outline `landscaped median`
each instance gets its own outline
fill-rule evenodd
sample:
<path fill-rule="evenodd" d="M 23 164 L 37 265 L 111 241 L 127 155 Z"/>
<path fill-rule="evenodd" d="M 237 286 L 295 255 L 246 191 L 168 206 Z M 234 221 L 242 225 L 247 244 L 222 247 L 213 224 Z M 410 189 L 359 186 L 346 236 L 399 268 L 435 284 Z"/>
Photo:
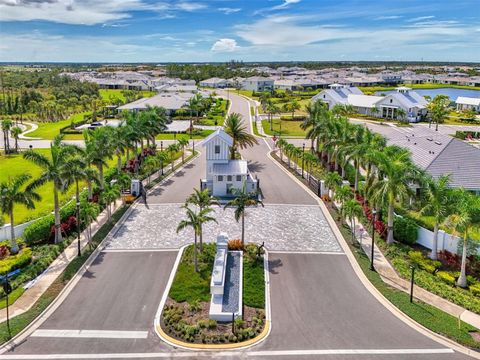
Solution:
<path fill-rule="evenodd" d="M 266 297 L 268 289 L 265 285 L 266 259 L 267 255 L 254 244 L 247 244 L 243 250 L 243 318 L 237 318 L 234 322 L 222 323 L 209 318 L 210 295 L 210 283 L 216 251 L 216 243 L 204 244 L 198 258 L 198 272 L 194 272 L 193 257 L 193 245 L 186 246 L 179 254 L 180 260 L 174 269 L 175 275 L 170 287 L 166 289 L 168 295 L 162 305 L 161 314 L 156 324 L 158 333 L 162 339 L 174 345 L 187 348 L 206 349 L 224 349 L 244 347 L 255 344 L 265 338 L 269 330 L 269 321 L 266 310 Z M 229 241 L 229 250 L 240 250 L 237 245 L 238 241 Z"/>

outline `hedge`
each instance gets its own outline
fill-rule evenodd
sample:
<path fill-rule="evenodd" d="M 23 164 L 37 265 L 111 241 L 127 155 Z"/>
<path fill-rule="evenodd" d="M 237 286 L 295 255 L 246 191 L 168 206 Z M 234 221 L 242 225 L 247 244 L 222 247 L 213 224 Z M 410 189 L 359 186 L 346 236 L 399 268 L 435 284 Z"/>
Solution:
<path fill-rule="evenodd" d="M 26 265 L 31 261 L 32 257 L 32 253 L 31 249 L 27 247 L 21 250 L 18 254 L 10 256 L 0 261 L 0 274 L 4 274 L 17 269 L 21 268 Z"/>
<path fill-rule="evenodd" d="M 393 223 L 394 232 L 394 236 L 396 240 L 409 245 L 412 245 L 416 243 L 418 235 L 418 226 L 416 222 L 408 218 L 396 216 Z"/>

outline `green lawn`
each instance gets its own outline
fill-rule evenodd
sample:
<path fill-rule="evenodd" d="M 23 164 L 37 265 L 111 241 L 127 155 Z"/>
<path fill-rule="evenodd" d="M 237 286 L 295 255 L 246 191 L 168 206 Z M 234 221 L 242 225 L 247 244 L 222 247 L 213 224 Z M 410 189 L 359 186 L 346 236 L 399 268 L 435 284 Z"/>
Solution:
<path fill-rule="evenodd" d="M 275 134 L 280 134 L 280 124 L 281 126 L 281 136 L 292 136 L 305 137 L 305 131 L 300 128 L 301 121 L 293 121 L 274 119 L 273 122 L 273 131 L 270 130 L 270 125 L 268 120 L 263 120 L 262 125 L 264 132 L 268 135 L 272 136 Z"/>
<path fill-rule="evenodd" d="M 194 272 L 193 259 L 193 245 L 189 246 L 185 249 L 169 293 L 170 298 L 178 302 L 187 302 L 191 304 L 200 301 L 210 301 L 210 281 L 216 249 L 216 244 L 209 243 L 203 245 L 203 252 L 198 257 L 198 264 L 199 272 Z"/>
<path fill-rule="evenodd" d="M 89 112 L 84 112 L 75 114 L 69 117 L 70 118 L 65 120 L 54 122 L 41 122 L 37 123 L 38 129 L 31 133 L 27 134 L 27 136 L 40 138 L 50 140 L 60 133 L 60 129 L 66 126 L 70 126 L 72 122 L 78 122 L 83 120 L 84 115 L 89 114 Z M 78 139 L 83 139 L 82 134 L 66 134 L 65 139 L 73 140 Z"/>
<path fill-rule="evenodd" d="M 257 261 L 253 261 L 248 258 L 244 252 L 243 269 L 243 281 L 244 285 L 243 292 L 243 300 L 245 305 L 247 306 L 264 309 L 265 307 L 265 282 L 264 273 L 263 258 Z"/>
<path fill-rule="evenodd" d="M 117 99 L 124 103 L 125 101 L 125 97 L 122 93 L 123 90 L 119 89 L 99 89 L 99 91 L 100 95 L 103 100 L 110 101 L 114 102 L 113 99 Z M 142 96 L 145 97 L 150 97 L 156 94 L 156 92 L 150 91 L 142 91 Z"/>
<path fill-rule="evenodd" d="M 26 290 L 22 287 L 19 287 L 15 289 L 9 294 L 9 306 L 13 304 L 25 291 Z M 0 309 L 2 309 L 6 307 L 6 297 L 4 297 L 0 299 Z"/>
<path fill-rule="evenodd" d="M 184 133 L 180 134 L 176 134 L 176 136 L 172 133 L 163 133 L 156 136 L 156 140 L 174 140 L 174 138 L 178 139 L 182 137 L 187 137 L 189 140 L 190 136 L 188 133 L 184 134 Z M 215 131 L 211 130 L 200 130 L 202 131 L 198 134 L 193 135 L 193 139 L 203 139 Z M 158 143 L 157 146 L 159 146 Z"/>

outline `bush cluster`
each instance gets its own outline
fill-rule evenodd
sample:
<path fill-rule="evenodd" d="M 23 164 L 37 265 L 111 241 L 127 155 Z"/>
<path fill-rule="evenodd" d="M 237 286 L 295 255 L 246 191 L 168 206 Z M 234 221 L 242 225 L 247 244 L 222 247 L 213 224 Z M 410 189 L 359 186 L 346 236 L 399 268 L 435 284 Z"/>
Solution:
<path fill-rule="evenodd" d="M 411 261 L 421 269 L 422 269 L 432 274 L 434 274 L 441 266 L 442 265 L 440 261 L 437 261 L 426 258 L 423 256 L 422 252 L 418 251 L 410 251 L 409 250 L 408 255 Z"/>
<path fill-rule="evenodd" d="M 9 272 L 23 267 L 27 265 L 31 261 L 32 257 L 32 251 L 29 247 L 25 247 L 18 253 L 1 260 L 0 263 L 0 274 L 5 274 Z"/>
<path fill-rule="evenodd" d="M 416 243 L 418 235 L 418 226 L 416 222 L 408 218 L 404 217 L 396 216 L 394 219 L 393 228 L 394 226 L 394 235 L 396 240 L 409 245 L 412 245 Z"/>

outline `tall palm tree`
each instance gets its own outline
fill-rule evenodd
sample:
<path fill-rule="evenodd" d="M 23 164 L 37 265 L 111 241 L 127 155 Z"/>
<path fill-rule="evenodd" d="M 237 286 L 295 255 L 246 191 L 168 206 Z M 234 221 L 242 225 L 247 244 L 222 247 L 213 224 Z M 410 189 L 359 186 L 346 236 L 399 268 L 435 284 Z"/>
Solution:
<path fill-rule="evenodd" d="M 395 112 L 396 113 L 396 117 L 399 121 L 404 122 L 406 120 L 407 112 L 402 108 L 397 108 Z"/>
<path fill-rule="evenodd" d="M 227 132 L 233 139 L 233 144 L 230 150 L 231 154 L 231 159 L 235 159 L 238 148 L 243 149 L 248 146 L 252 146 L 258 143 L 257 139 L 247 131 L 245 127 L 242 123 L 242 118 L 240 114 L 236 113 L 232 113 L 226 118 L 224 125 L 226 134 Z"/>
<path fill-rule="evenodd" d="M 117 200 L 120 196 L 120 190 L 118 186 L 114 185 L 107 185 L 104 190 L 102 194 L 102 199 L 104 202 L 106 206 L 107 212 L 107 218 L 110 223 L 111 221 L 112 211 L 111 204 Z"/>
<path fill-rule="evenodd" d="M 15 141 L 15 152 L 18 152 L 18 141 L 19 137 L 22 132 L 22 130 L 20 127 L 16 126 L 10 130 L 10 132 Z"/>
<path fill-rule="evenodd" d="M 428 113 L 431 120 L 430 125 L 432 121 L 436 124 L 436 129 L 438 132 L 438 125 L 444 122 L 447 117 L 450 110 L 449 108 L 450 104 L 450 100 L 448 96 L 440 94 L 435 96 L 433 100 L 430 101 L 427 105 Z"/>
<path fill-rule="evenodd" d="M 200 212 L 205 209 L 209 208 L 213 205 L 221 206 L 216 197 L 211 196 L 208 189 L 200 190 L 194 188 L 194 192 L 186 200 L 185 205 L 187 206 L 190 204 L 198 206 L 200 210 Z M 200 235 L 200 252 L 204 251 L 203 250 L 203 232 L 201 227 L 199 235 Z"/>
<path fill-rule="evenodd" d="M 58 134 L 53 140 L 50 147 L 50 152 L 49 156 L 31 150 L 25 151 L 23 157 L 43 169 L 40 177 L 33 181 L 27 188 L 30 190 L 51 181 L 53 184 L 54 203 L 55 231 L 55 244 L 62 241 L 59 199 L 59 192 L 64 191 L 68 176 L 68 171 L 72 164 L 72 157 L 81 150 L 77 147 L 72 145 L 68 145 L 62 142 L 63 138 L 63 134 Z"/>
<path fill-rule="evenodd" d="M 336 172 L 330 172 L 326 174 L 325 179 L 325 185 L 329 191 L 330 198 L 334 199 L 335 194 L 335 190 L 337 186 L 341 184 L 342 179 L 340 175 Z"/>
<path fill-rule="evenodd" d="M 11 234 L 10 243 L 11 252 L 14 254 L 18 253 L 19 249 L 15 236 L 14 207 L 16 204 L 23 205 L 28 209 L 34 209 L 35 205 L 34 201 L 40 201 L 41 197 L 33 190 L 28 188 L 24 190 L 26 182 L 30 180 L 31 176 L 28 174 L 24 174 L 11 178 L 10 178 L 5 182 L 0 183 L 0 211 L 10 217 L 10 230 Z"/>
<path fill-rule="evenodd" d="M 188 138 L 184 137 L 182 137 L 178 139 L 178 145 L 180 146 L 182 153 L 182 165 L 185 161 L 185 148 L 189 145 L 189 141 Z"/>
<path fill-rule="evenodd" d="M 437 255 L 438 233 L 440 225 L 445 221 L 452 209 L 452 189 L 449 187 L 450 175 L 443 175 L 438 178 L 430 178 L 427 180 L 424 188 L 426 205 L 422 208 L 421 212 L 424 214 L 428 214 L 433 216 L 435 220 L 433 238 L 432 250 L 430 256 L 432 260 L 437 260 Z"/>
<path fill-rule="evenodd" d="M 167 147 L 166 151 L 168 155 L 168 158 L 171 163 L 171 168 L 172 174 L 174 171 L 174 162 L 176 153 L 178 153 L 179 149 L 179 148 L 178 144 L 171 144 Z"/>
<path fill-rule="evenodd" d="M 352 231 L 352 242 L 354 242 L 356 237 L 355 232 L 355 219 L 361 216 L 363 212 L 362 207 L 355 199 L 351 199 L 347 201 L 342 205 L 342 209 L 343 215 L 346 219 L 350 220 L 350 224 Z"/>
<path fill-rule="evenodd" d="M 226 204 L 224 208 L 225 209 L 228 207 L 234 207 L 234 217 L 237 222 L 242 221 L 241 226 L 242 229 L 241 234 L 241 238 L 242 246 L 244 246 L 245 228 L 245 214 L 248 206 L 255 206 L 260 204 L 263 208 L 264 205 L 262 201 L 258 199 L 258 191 L 251 192 L 247 192 L 246 185 L 245 181 L 241 189 L 236 188 L 232 189 L 232 193 L 235 197 Z"/>
<path fill-rule="evenodd" d="M 91 246 L 92 238 L 92 224 L 95 220 L 98 213 L 98 205 L 94 203 L 90 202 L 86 202 L 82 203 L 80 210 L 80 216 L 81 220 L 85 225 L 87 230 L 86 235 L 87 240 L 90 246 Z"/>
<path fill-rule="evenodd" d="M 13 125 L 13 123 L 11 120 L 7 119 L 3 120 L 2 119 L 1 126 L 3 132 L 4 142 L 4 146 L 5 154 L 7 154 L 10 152 L 9 133 Z"/>
<path fill-rule="evenodd" d="M 105 186 L 104 181 L 104 166 L 106 166 L 106 159 L 111 158 L 113 152 L 112 147 L 113 130 L 109 127 L 104 127 L 93 130 L 94 131 L 85 130 L 84 133 L 86 155 L 90 160 L 91 163 L 97 168 L 99 175 L 99 187 L 102 192 Z"/>
<path fill-rule="evenodd" d="M 280 155 L 282 162 L 283 160 L 283 154 L 285 150 L 285 148 L 288 144 L 288 143 L 285 139 L 281 138 L 277 140 L 276 145 L 279 149 L 280 151 Z"/>
<path fill-rule="evenodd" d="M 196 212 L 185 205 L 181 207 L 183 207 L 186 211 L 186 219 L 182 220 L 178 225 L 176 229 L 177 233 L 189 227 L 193 228 L 194 234 L 194 271 L 198 273 L 197 250 L 197 238 L 201 233 L 202 225 L 207 222 L 217 222 L 215 218 L 208 215 L 214 210 L 211 208 L 205 208 L 198 212 Z"/>
<path fill-rule="evenodd" d="M 321 126 L 324 118 L 324 113 L 327 111 L 324 105 L 321 101 L 316 101 L 308 104 L 305 108 L 308 115 L 304 121 L 300 125 L 301 129 L 305 130 L 309 130 L 305 136 L 311 140 L 311 152 L 314 148 L 314 142 L 317 136 L 313 136 L 314 131 L 309 131 L 317 126 Z"/>
<path fill-rule="evenodd" d="M 387 226 L 388 230 L 387 239 L 387 243 L 390 244 L 394 242 L 393 229 L 394 207 L 396 202 L 406 200 L 409 196 L 413 196 L 413 191 L 410 185 L 419 180 L 420 173 L 416 167 L 412 164 L 409 151 L 403 148 L 395 146 L 390 146 L 385 148 L 384 152 L 379 153 L 378 163 L 379 177 L 375 179 L 372 185 L 373 194 L 372 199 L 376 202 L 388 204 L 388 217 Z"/>
<path fill-rule="evenodd" d="M 335 190 L 334 200 L 339 201 L 340 203 L 340 213 L 342 220 L 342 222 L 345 216 L 344 211 L 344 205 L 347 201 L 352 199 L 353 198 L 353 194 L 351 189 L 350 186 L 346 185 L 338 185 Z"/>
<path fill-rule="evenodd" d="M 161 175 L 165 174 L 164 173 L 164 164 L 168 162 L 169 158 L 169 157 L 166 151 L 161 151 L 157 152 L 155 156 L 156 156 L 160 164 L 161 171 Z"/>

